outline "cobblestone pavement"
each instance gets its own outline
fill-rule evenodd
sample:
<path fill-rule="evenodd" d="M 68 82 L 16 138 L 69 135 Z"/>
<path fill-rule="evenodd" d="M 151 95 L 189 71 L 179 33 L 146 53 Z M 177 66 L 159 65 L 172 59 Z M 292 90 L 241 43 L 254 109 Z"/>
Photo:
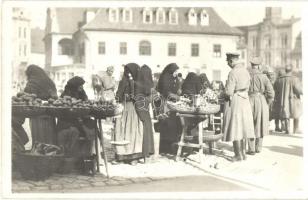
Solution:
<path fill-rule="evenodd" d="M 135 166 L 124 164 L 113 165 L 109 164 L 109 168 L 110 180 L 105 175 L 104 165 L 100 167 L 103 174 L 98 174 L 93 177 L 81 175 L 77 173 L 67 174 L 69 175 L 55 174 L 46 180 L 37 182 L 33 181 L 25 180 L 15 176 L 12 182 L 12 190 L 16 193 L 30 193 L 57 192 L 77 191 L 92 190 L 100 191 L 108 187 L 110 188 L 136 184 L 150 183 L 162 180 L 193 176 L 207 176 L 211 175 L 227 181 L 243 185 L 253 190 L 271 191 L 275 190 L 292 191 L 300 191 L 304 188 L 303 175 L 304 162 L 303 157 L 303 134 L 298 134 L 288 135 L 275 133 L 271 133 L 269 136 L 265 137 L 262 152 L 253 156 L 248 155 L 246 161 L 233 163 L 228 160 L 233 154 L 231 144 L 220 142 L 215 146 L 218 150 L 214 151 L 215 155 L 204 154 L 199 164 L 199 157 L 197 153 L 190 155 L 184 161 L 175 162 L 172 156 L 159 156 L 151 162 L 145 164 L 139 163 Z"/>
<path fill-rule="evenodd" d="M 29 192 L 33 193 L 40 192 L 64 192 L 68 190 L 76 190 L 85 188 L 97 188 L 117 186 L 122 186 L 132 184 L 146 183 L 191 175 L 203 175 L 206 173 L 182 162 L 176 162 L 166 157 L 159 157 L 153 162 L 144 164 L 140 163 L 134 166 L 127 164 L 121 164 L 113 165 L 109 164 L 109 167 L 111 176 L 109 179 L 103 174 L 97 174 L 94 176 L 87 176 L 76 173 L 66 174 L 54 174 L 45 181 L 39 181 L 23 180 L 18 174 L 13 178 L 12 187 L 13 192 L 20 193 L 25 193 Z M 104 167 L 101 165 L 101 171 L 104 171 Z"/>

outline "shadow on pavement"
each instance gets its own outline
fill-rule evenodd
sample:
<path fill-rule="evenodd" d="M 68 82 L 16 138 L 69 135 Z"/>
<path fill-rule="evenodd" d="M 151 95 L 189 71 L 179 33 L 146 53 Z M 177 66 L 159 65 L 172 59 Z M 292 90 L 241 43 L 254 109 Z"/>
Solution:
<path fill-rule="evenodd" d="M 277 132 L 271 131 L 269 135 L 275 136 L 279 136 L 280 138 L 280 136 L 284 137 L 299 138 L 299 139 L 304 138 L 302 136 L 291 134 L 286 134 L 281 132 Z"/>
<path fill-rule="evenodd" d="M 290 145 L 288 146 L 292 148 L 285 147 L 279 146 L 267 146 L 263 147 L 266 148 L 272 151 L 274 151 L 280 153 L 293 155 L 301 157 L 303 157 L 303 147 L 298 146 L 294 145 Z"/>

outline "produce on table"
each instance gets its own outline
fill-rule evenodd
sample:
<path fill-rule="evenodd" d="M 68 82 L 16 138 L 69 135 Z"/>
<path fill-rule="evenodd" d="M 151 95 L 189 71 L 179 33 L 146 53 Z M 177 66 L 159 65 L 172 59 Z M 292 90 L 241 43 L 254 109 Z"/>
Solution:
<path fill-rule="evenodd" d="M 187 98 L 183 97 L 181 97 L 179 101 L 175 102 L 172 102 L 168 101 L 167 104 L 171 110 L 174 110 L 191 113 L 216 113 L 218 112 L 220 107 L 218 95 L 212 90 L 211 89 L 207 89 L 205 93 L 202 95 L 195 95 L 191 100 Z"/>
<path fill-rule="evenodd" d="M 39 99 L 35 94 L 31 94 L 23 92 L 19 92 L 17 95 L 12 97 L 12 106 L 33 106 L 34 109 L 46 108 L 49 114 L 56 115 L 62 115 L 58 113 L 63 109 L 67 113 L 74 115 L 82 115 L 86 110 L 90 111 L 95 111 L 96 114 L 104 115 L 107 112 L 110 116 L 113 113 L 117 112 L 117 113 L 122 111 L 122 106 L 114 101 L 94 100 L 89 100 L 83 101 L 79 99 L 73 98 L 75 97 L 66 96 L 58 98 L 59 99 L 50 98 L 46 101 Z M 28 110 L 26 109 L 19 110 L 18 113 L 22 112 L 22 111 L 26 112 Z M 78 110 L 79 111 L 76 113 L 72 111 Z"/>

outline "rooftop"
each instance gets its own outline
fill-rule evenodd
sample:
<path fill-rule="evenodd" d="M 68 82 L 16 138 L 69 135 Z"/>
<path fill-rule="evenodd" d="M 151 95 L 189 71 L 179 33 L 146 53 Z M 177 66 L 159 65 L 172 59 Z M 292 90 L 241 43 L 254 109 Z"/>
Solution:
<path fill-rule="evenodd" d="M 155 12 L 158 8 L 150 8 L 154 11 L 153 22 L 154 23 L 148 24 L 143 23 L 143 17 L 142 12 L 144 8 L 132 8 L 133 14 L 132 18 L 133 22 L 131 23 L 126 23 L 121 20 L 118 22 L 109 22 L 108 13 L 108 8 L 103 8 L 99 9 L 95 16 L 93 20 L 86 24 L 82 28 L 83 30 L 104 31 L 119 31 L 142 32 L 147 32 L 170 33 L 180 33 L 203 34 L 226 35 L 240 35 L 243 33 L 238 29 L 230 26 L 216 13 L 214 9 L 209 7 L 205 8 L 194 8 L 198 15 L 204 9 L 205 9 L 209 17 L 209 25 L 201 26 L 198 22 L 198 25 L 188 25 L 188 13 L 191 8 L 185 7 L 175 8 L 178 13 L 178 22 L 176 25 L 172 25 L 168 24 L 168 12 L 171 8 L 164 7 L 166 14 L 166 24 L 156 24 L 155 16 Z"/>

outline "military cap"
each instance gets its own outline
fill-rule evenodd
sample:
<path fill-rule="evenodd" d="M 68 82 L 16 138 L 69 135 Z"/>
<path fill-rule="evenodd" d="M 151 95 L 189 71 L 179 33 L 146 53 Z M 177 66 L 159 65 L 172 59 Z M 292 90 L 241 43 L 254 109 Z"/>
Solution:
<path fill-rule="evenodd" d="M 240 54 L 236 52 L 228 52 L 227 54 L 226 52 L 227 59 L 232 58 L 239 58 Z"/>
<path fill-rule="evenodd" d="M 253 57 L 250 61 L 251 64 L 255 65 L 259 65 L 263 62 L 262 61 L 261 57 Z"/>

